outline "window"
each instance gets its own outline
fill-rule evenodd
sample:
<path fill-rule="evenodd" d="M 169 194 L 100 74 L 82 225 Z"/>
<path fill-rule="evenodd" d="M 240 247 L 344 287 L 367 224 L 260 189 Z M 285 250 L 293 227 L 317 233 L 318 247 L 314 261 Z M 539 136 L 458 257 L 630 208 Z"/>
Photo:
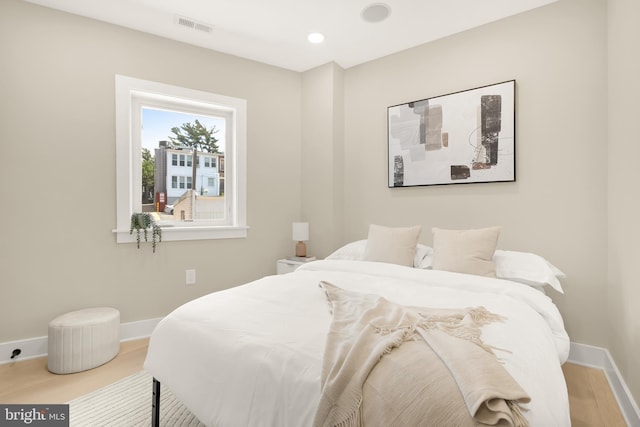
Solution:
<path fill-rule="evenodd" d="M 216 166 L 216 158 L 214 157 L 205 156 L 204 159 L 204 167 L 211 168 L 215 168 Z"/>
<path fill-rule="evenodd" d="M 172 183 L 171 188 L 186 189 L 191 189 L 192 187 L 192 177 L 188 176 L 172 176 Z"/>
<path fill-rule="evenodd" d="M 163 241 L 180 240 L 234 238 L 242 238 L 247 236 L 246 211 L 246 100 L 122 76 L 116 76 L 117 217 L 116 235 L 118 243 L 135 241 L 135 237 L 128 234 L 131 213 L 143 211 L 143 200 L 148 200 L 150 196 L 142 197 L 151 187 L 155 202 L 147 206 L 159 212 L 160 202 L 171 204 L 189 196 L 198 203 L 202 203 L 202 207 L 186 213 L 184 218 L 158 212 L 154 214 L 163 228 Z M 159 112 L 193 118 L 210 118 L 220 124 L 223 129 L 218 136 L 220 150 L 213 156 L 202 156 L 210 159 L 210 165 L 215 165 L 215 158 L 219 156 L 220 166 L 223 159 L 227 162 L 227 171 L 206 170 L 199 159 L 203 152 L 196 148 L 197 160 L 193 162 L 193 148 L 169 139 L 170 134 L 165 134 L 162 139 L 157 138 L 158 148 L 151 149 L 143 147 L 143 135 L 150 128 L 144 114 L 149 111 Z M 216 211 L 207 212 L 208 206 L 202 196 L 216 195 Z M 156 167 L 150 172 L 146 172 L 150 156 Z M 180 196 L 167 197 L 172 190 L 181 191 Z M 220 184 L 211 179 L 213 175 L 220 180 Z M 148 174 L 155 185 L 148 184 Z M 165 198 L 159 197 L 160 192 Z"/>

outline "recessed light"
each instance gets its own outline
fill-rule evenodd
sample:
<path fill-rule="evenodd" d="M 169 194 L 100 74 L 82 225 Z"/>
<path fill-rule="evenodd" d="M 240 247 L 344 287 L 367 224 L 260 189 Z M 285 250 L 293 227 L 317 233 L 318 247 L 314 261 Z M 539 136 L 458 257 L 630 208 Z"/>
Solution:
<path fill-rule="evenodd" d="M 324 35 L 320 33 L 314 32 L 315 33 L 310 33 L 308 36 L 308 41 L 312 43 L 319 43 L 323 42 L 324 38 Z"/>
<path fill-rule="evenodd" d="M 390 7 L 386 4 L 382 3 L 374 3 L 362 9 L 361 15 L 364 21 L 371 23 L 375 23 L 380 22 L 386 19 L 390 15 L 391 11 Z"/>

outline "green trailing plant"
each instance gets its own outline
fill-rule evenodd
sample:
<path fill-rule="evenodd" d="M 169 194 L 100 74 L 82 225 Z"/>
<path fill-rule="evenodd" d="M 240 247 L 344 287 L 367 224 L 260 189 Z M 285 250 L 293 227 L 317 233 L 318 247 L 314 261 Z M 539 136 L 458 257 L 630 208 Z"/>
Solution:
<path fill-rule="evenodd" d="M 160 227 L 149 213 L 135 213 L 131 215 L 130 230 L 130 234 L 133 234 L 134 230 L 136 231 L 137 247 L 140 248 L 141 233 L 144 237 L 145 242 L 147 243 L 149 231 L 151 231 L 152 250 L 155 253 L 157 245 L 162 241 L 162 235 Z"/>

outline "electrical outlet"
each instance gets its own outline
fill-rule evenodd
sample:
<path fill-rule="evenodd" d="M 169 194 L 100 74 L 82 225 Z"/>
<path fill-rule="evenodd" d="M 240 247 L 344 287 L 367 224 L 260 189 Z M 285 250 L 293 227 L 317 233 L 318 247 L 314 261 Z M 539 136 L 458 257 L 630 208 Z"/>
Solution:
<path fill-rule="evenodd" d="M 187 269 L 186 272 L 186 285 L 192 285 L 196 283 L 196 270 L 194 269 Z"/>

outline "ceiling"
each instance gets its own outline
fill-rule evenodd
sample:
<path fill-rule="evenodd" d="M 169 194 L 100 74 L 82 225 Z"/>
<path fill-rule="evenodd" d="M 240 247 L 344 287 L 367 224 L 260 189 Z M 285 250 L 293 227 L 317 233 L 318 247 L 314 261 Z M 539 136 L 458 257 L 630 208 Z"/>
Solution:
<path fill-rule="evenodd" d="M 383 0 L 392 11 L 386 20 L 374 23 L 364 21 L 361 15 L 366 6 L 379 2 L 367 0 L 93 0 L 25 0 L 33 3 L 222 52 L 297 71 L 303 71 L 334 61 L 344 69 L 443 37 L 551 3 L 557 0 Z M 312 44 L 306 40 L 310 32 L 320 32 L 325 36 L 324 43 Z M 200 30 L 177 24 L 179 16 L 195 22 Z"/>

